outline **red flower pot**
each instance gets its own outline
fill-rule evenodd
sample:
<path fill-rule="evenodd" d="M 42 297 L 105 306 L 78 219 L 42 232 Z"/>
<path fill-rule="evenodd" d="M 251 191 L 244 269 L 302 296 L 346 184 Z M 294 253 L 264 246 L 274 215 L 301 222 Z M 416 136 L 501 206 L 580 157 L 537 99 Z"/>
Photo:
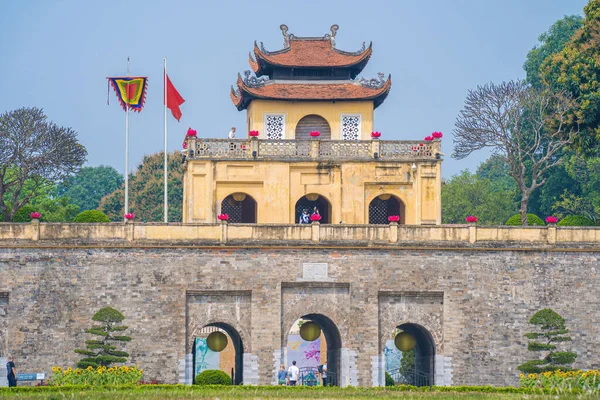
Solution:
<path fill-rule="evenodd" d="M 191 128 L 189 128 L 186 135 L 189 137 L 196 137 L 197 135 L 197 131 Z"/>
<path fill-rule="evenodd" d="M 398 215 L 391 215 L 393 216 L 389 216 L 388 219 L 389 222 L 399 222 L 400 218 Z"/>
<path fill-rule="evenodd" d="M 425 140 L 428 141 L 432 141 L 435 139 L 431 136 L 427 136 L 423 139 Z"/>
<path fill-rule="evenodd" d="M 320 136 L 320 132 L 318 131 L 311 131 L 309 135 L 312 137 L 318 137 Z"/>
<path fill-rule="evenodd" d="M 442 132 L 433 132 L 431 136 L 435 139 L 441 139 L 443 135 Z"/>
<path fill-rule="evenodd" d="M 253 130 L 249 132 L 249 136 L 252 137 L 258 137 L 259 135 L 259 131 Z"/>
<path fill-rule="evenodd" d="M 477 218 L 476 216 L 467 216 L 466 218 L 466 222 L 471 223 L 476 223 L 478 219 Z"/>
<path fill-rule="evenodd" d="M 127 213 L 123 215 L 126 220 L 133 220 L 135 218 L 135 214 L 133 213 Z"/>
<path fill-rule="evenodd" d="M 229 217 L 228 214 L 220 214 L 217 216 L 218 220 L 223 221 L 228 221 Z"/>
<path fill-rule="evenodd" d="M 371 133 L 371 137 L 374 138 L 379 138 L 381 135 L 381 133 L 377 131 L 375 131 Z"/>
<path fill-rule="evenodd" d="M 321 215 L 316 214 L 312 214 L 310 217 L 310 220 L 314 222 L 316 221 L 320 221 L 321 219 Z"/>
<path fill-rule="evenodd" d="M 34 212 L 30 213 L 30 218 L 33 219 L 40 219 L 41 217 L 41 213 L 37 212 Z"/>
<path fill-rule="evenodd" d="M 553 216 L 550 216 L 546 217 L 546 223 L 553 224 L 557 223 L 558 219 L 557 217 Z"/>

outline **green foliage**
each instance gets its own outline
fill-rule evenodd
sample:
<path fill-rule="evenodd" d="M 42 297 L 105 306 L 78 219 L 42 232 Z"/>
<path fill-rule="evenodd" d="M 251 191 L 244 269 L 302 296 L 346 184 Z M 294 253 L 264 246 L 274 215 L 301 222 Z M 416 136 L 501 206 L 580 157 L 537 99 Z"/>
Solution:
<path fill-rule="evenodd" d="M 387 387 L 396 385 L 395 384 L 395 382 L 391 375 L 387 372 L 385 372 L 385 386 Z"/>
<path fill-rule="evenodd" d="M 97 209 L 102 198 L 119 188 L 123 183 L 124 179 L 122 175 L 112 167 L 108 166 L 101 166 L 97 167 L 83 167 L 80 171 L 64 180 L 58 187 L 58 195 L 69 198 L 73 204 L 77 205 L 81 211 Z"/>
<path fill-rule="evenodd" d="M 117 350 L 117 348 L 113 343 L 119 343 L 131 341 L 131 337 L 119 335 L 113 335 L 113 332 L 119 332 L 127 329 L 129 327 L 122 325 L 117 325 L 126 318 L 117 310 L 110 307 L 106 307 L 99 310 L 92 318 L 93 321 L 100 322 L 100 324 L 93 326 L 84 332 L 99 336 L 101 339 L 90 340 L 86 341 L 86 349 L 75 349 L 74 352 L 86 356 L 77 363 L 78 368 L 97 367 L 102 366 L 106 367 L 115 363 L 123 363 L 127 361 L 129 354 L 123 351 Z"/>
<path fill-rule="evenodd" d="M 541 218 L 534 214 L 527 214 L 527 219 L 529 227 L 530 226 L 543 226 L 546 224 L 545 223 Z M 521 215 L 520 214 L 516 214 L 512 216 L 506 221 L 505 225 L 512 226 L 521 226 L 522 224 L 521 219 Z"/>
<path fill-rule="evenodd" d="M 571 341 L 570 337 L 565 335 L 569 332 L 565 325 L 565 320 L 559 314 L 548 308 L 535 312 L 529 322 L 539 330 L 523 335 L 529 339 L 528 350 L 534 352 L 548 352 L 543 359 L 537 359 L 528 361 L 518 366 L 518 370 L 527 374 L 535 374 L 543 372 L 560 370 L 564 371 L 570 369 L 570 365 L 574 362 L 577 356 L 574 352 L 559 351 L 555 351 L 557 348 L 556 344 L 564 342 Z M 536 340 L 543 340 L 543 342 Z"/>
<path fill-rule="evenodd" d="M 73 221 L 77 223 L 101 223 L 110 222 L 110 219 L 102 211 L 96 210 L 87 210 L 78 214 Z"/>
<path fill-rule="evenodd" d="M 137 218 L 143 221 L 152 222 L 163 222 L 163 207 L 164 153 L 157 153 L 149 156 L 145 156 L 135 173 L 130 175 L 129 180 L 130 188 L 129 207 L 130 211 L 135 212 Z M 183 166 L 181 162 L 181 156 L 177 151 L 168 155 L 169 187 L 168 191 L 169 211 L 169 222 L 180 222 L 182 218 L 183 190 Z M 122 185 L 121 187 L 103 198 L 100 203 L 99 209 L 105 212 L 112 221 L 121 221 L 124 213 L 124 189 Z"/>
<path fill-rule="evenodd" d="M 569 121 L 572 125 L 577 125 L 582 129 L 576 140 L 576 145 L 581 152 L 591 154 L 597 154 L 600 141 L 600 86 L 596 83 L 600 81 L 600 68 L 598 68 L 598 59 L 600 59 L 600 0 L 590 0 L 584 9 L 585 17 L 582 27 L 571 38 L 560 52 L 547 56 L 540 66 L 540 77 L 545 87 L 555 90 L 564 90 L 578 100 L 578 107 L 571 115 Z"/>
<path fill-rule="evenodd" d="M 595 226 L 594 221 L 584 216 L 578 215 L 569 215 L 564 218 L 558 222 L 557 226 Z"/>
<path fill-rule="evenodd" d="M 515 200 L 516 192 L 516 187 L 512 178 L 504 179 L 498 179 L 482 164 L 477 174 L 471 174 L 466 171 L 454 176 L 442 186 L 442 217 L 443 223 L 464 223 L 466 215 L 476 215 L 482 224 L 502 224 L 518 207 Z M 484 177 L 480 176 L 480 172 Z"/>
<path fill-rule="evenodd" d="M 405 381 L 409 384 L 414 384 L 415 360 L 415 353 L 414 349 L 409 351 L 402 351 L 402 357 L 400 361 L 399 373 L 404 377 Z"/>
<path fill-rule="evenodd" d="M 564 49 L 565 45 L 582 25 L 583 19 L 580 15 L 571 15 L 557 21 L 545 32 L 540 35 L 538 39 L 540 43 L 533 48 L 526 56 L 526 60 L 523 67 L 526 73 L 528 83 L 535 87 L 542 88 L 542 82 L 540 76 L 540 67 L 544 60 L 551 55 L 559 53 Z"/>
<path fill-rule="evenodd" d="M 231 379 L 228 374 L 222 371 L 218 370 L 205 370 L 196 376 L 194 383 L 196 385 L 231 385 Z"/>
<path fill-rule="evenodd" d="M 27 222 L 31 221 L 30 213 L 37 211 L 35 208 L 29 205 L 25 205 L 27 206 L 24 206 L 15 213 L 12 220 L 14 222 Z"/>

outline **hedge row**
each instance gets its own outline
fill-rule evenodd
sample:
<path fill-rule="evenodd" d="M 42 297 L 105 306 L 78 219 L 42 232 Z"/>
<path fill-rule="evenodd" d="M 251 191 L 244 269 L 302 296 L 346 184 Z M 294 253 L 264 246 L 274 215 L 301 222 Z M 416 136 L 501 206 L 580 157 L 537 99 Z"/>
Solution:
<path fill-rule="evenodd" d="M 315 386 L 316 387 L 301 386 L 293 387 L 271 386 L 238 386 L 230 387 L 218 385 L 195 386 L 164 384 L 155 385 L 121 385 L 89 386 L 83 385 L 61 386 L 18 387 L 14 388 L 0 388 L 0 395 L 7 393 L 52 393 L 61 392 L 65 393 L 87 391 L 91 392 L 122 391 L 176 391 L 181 390 L 197 392 L 199 394 L 220 393 L 234 396 L 237 392 L 241 395 L 251 390 L 253 396 L 268 395 L 274 395 L 289 391 L 294 392 L 319 392 L 325 392 L 327 396 L 344 395 L 370 394 L 374 395 L 389 392 L 434 392 L 489 393 L 538 394 L 562 394 L 555 389 L 548 389 L 513 387 L 469 386 L 433 386 L 430 391 L 429 386 L 421 387 L 403 385 L 383 387 L 348 387 L 344 388 Z M 574 389 L 567 393 L 579 395 L 586 393 L 579 389 Z"/>

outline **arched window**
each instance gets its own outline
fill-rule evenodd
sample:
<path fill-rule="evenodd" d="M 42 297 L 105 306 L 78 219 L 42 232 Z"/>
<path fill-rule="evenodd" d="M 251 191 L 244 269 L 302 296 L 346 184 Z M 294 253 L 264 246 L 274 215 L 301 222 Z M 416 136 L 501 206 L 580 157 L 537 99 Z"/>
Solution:
<path fill-rule="evenodd" d="M 330 127 L 327 121 L 322 117 L 318 115 L 312 114 L 304 117 L 299 121 L 296 127 L 295 134 L 295 139 L 310 139 L 310 132 L 315 131 L 320 131 L 320 139 L 331 139 L 331 132 Z"/>
<path fill-rule="evenodd" d="M 305 210 L 311 215 L 313 214 L 315 206 L 319 211 L 321 218 L 320 223 L 325 224 L 330 224 L 332 216 L 331 213 L 331 205 L 327 198 L 323 196 L 318 194 L 312 193 L 302 197 L 297 202 L 295 206 L 295 223 L 298 223 L 303 212 Z"/>
<path fill-rule="evenodd" d="M 390 194 L 381 194 L 372 200 L 369 206 L 369 224 L 389 224 L 388 217 L 391 216 L 399 216 L 400 218 L 399 224 L 405 224 L 405 207 L 403 202 L 397 197 Z"/>
<path fill-rule="evenodd" d="M 221 213 L 229 215 L 229 223 L 257 223 L 257 212 L 256 201 L 249 195 L 245 193 L 235 193 L 226 197 L 221 203 Z"/>

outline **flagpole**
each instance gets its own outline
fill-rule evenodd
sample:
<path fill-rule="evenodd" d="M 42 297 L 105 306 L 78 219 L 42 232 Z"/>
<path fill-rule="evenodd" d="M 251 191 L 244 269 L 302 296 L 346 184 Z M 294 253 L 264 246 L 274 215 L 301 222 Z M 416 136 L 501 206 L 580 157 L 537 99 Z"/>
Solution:
<path fill-rule="evenodd" d="M 168 145 L 167 106 L 167 74 L 166 70 L 167 66 L 167 60 L 165 56 L 164 61 L 164 223 L 168 223 L 168 155 L 167 151 Z"/>
<path fill-rule="evenodd" d="M 129 148 L 129 105 L 130 104 L 126 103 L 126 132 L 125 155 L 125 195 L 124 214 L 128 214 L 129 198 L 128 170 Z M 127 75 L 130 76 L 130 59 L 131 58 L 127 57 Z"/>

